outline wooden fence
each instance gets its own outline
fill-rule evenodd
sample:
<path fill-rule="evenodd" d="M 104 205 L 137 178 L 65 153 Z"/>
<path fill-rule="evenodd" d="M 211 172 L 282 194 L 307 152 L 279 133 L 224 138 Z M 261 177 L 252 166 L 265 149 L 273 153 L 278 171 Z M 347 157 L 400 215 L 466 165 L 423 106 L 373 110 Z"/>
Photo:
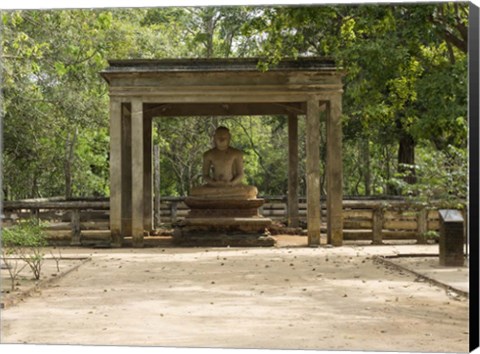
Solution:
<path fill-rule="evenodd" d="M 378 200 L 369 198 L 359 199 L 353 200 L 343 200 L 344 240 L 370 240 L 375 244 L 381 244 L 383 240 L 404 240 L 413 239 L 424 244 L 427 231 L 439 231 L 439 218 L 438 209 L 434 206 L 427 206 L 406 201 L 402 199 L 384 199 Z M 167 198 L 161 203 L 160 217 L 163 222 L 173 222 L 181 220 L 187 215 L 189 210 L 181 198 Z M 286 197 L 264 197 L 267 201 L 260 209 L 260 214 L 275 221 L 286 222 L 287 216 L 287 208 Z M 307 205 L 305 198 L 300 198 L 299 209 L 299 218 L 306 228 Z M 322 232 L 326 232 L 326 203 L 322 201 L 322 221 L 321 228 Z"/>
<path fill-rule="evenodd" d="M 84 244 L 88 244 L 90 239 L 92 244 L 97 243 L 98 239 L 110 239 L 109 222 L 109 201 L 104 199 L 100 200 L 96 199 L 86 200 L 60 200 L 56 198 L 44 199 L 13 201 L 7 201 L 3 203 L 2 224 L 7 227 L 23 220 L 32 219 L 36 219 L 45 222 L 49 243 L 55 245 L 67 245 L 78 246 Z"/>
<path fill-rule="evenodd" d="M 343 200 L 344 240 L 370 240 L 375 244 L 381 244 L 383 240 L 416 240 L 421 243 L 425 243 L 427 231 L 439 231 L 439 216 L 437 208 L 432 205 L 426 206 L 398 199 L 383 199 L 379 200 L 365 199 Z M 97 200 L 48 200 L 4 201 L 2 218 L 4 226 L 8 227 L 18 221 L 31 218 L 36 218 L 47 223 L 46 230 L 52 244 L 88 245 L 102 239 L 108 241 L 110 237 L 109 228 L 109 203 L 107 199 Z M 161 199 L 160 220 L 167 227 L 174 222 L 182 220 L 187 214 L 189 210 L 181 197 L 165 197 Z M 285 197 L 264 197 L 266 202 L 259 212 L 264 216 L 279 222 L 285 222 L 287 217 L 287 206 Z M 302 226 L 306 228 L 306 198 L 300 198 L 299 209 L 299 215 Z M 322 201 L 322 232 L 326 232 L 326 203 Z M 467 214 L 463 211 L 465 221 Z"/>

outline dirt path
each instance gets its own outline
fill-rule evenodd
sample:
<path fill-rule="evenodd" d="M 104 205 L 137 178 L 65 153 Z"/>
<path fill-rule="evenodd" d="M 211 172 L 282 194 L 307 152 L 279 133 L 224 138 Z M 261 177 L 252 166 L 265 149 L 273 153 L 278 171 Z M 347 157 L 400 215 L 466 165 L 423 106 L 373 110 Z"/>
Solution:
<path fill-rule="evenodd" d="M 80 254 L 93 256 L 91 260 L 22 303 L 2 311 L 1 343 L 10 343 L 167 346 L 335 350 L 468 352 L 468 301 L 461 297 L 452 297 L 442 289 L 425 282 L 420 282 L 411 274 L 388 268 L 371 260 L 373 254 L 398 252 L 398 247 L 351 247 L 337 248 L 199 249 L 97 250 L 75 250 Z"/>

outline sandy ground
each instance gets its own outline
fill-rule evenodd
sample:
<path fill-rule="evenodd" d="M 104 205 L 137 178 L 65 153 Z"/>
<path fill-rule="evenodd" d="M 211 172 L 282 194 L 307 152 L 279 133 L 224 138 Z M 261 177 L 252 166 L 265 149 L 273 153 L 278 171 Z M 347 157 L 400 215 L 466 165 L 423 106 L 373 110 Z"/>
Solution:
<path fill-rule="evenodd" d="M 12 343 L 199 347 L 388 351 L 433 352 L 468 352 L 468 300 L 422 280 L 408 272 L 387 267 L 374 261 L 374 255 L 438 252 L 438 246 L 350 246 L 338 248 L 283 247 L 279 248 L 207 248 L 169 248 L 96 250 L 90 249 L 62 249 L 63 256 L 87 256 L 92 258 L 75 270 L 41 287 L 41 291 L 33 294 L 16 305 L 1 311 L 1 343 Z M 468 267 L 457 271 L 463 285 Z"/>

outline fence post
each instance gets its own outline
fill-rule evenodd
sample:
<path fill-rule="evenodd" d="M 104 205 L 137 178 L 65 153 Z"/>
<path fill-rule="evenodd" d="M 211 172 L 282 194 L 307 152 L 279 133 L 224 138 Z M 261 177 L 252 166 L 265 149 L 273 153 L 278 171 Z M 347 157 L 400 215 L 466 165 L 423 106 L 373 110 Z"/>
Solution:
<path fill-rule="evenodd" d="M 78 209 L 73 209 L 71 212 L 71 246 L 80 246 L 81 244 L 80 239 L 81 235 L 80 218 L 80 210 Z"/>
<path fill-rule="evenodd" d="M 383 244 L 383 235 L 382 235 L 384 220 L 384 216 L 383 209 L 381 205 L 374 207 L 373 214 L 373 222 L 372 229 L 373 237 L 372 244 L 376 245 L 380 245 Z"/>
<path fill-rule="evenodd" d="M 171 213 L 171 223 L 175 223 L 177 220 L 177 201 L 171 201 L 170 207 Z"/>
<path fill-rule="evenodd" d="M 428 210 L 424 207 L 422 207 L 417 213 L 417 243 L 420 244 L 425 244 L 427 243 L 426 234 L 428 230 Z"/>
<path fill-rule="evenodd" d="M 37 208 L 32 208 L 30 211 L 32 220 L 34 220 L 35 224 L 38 225 L 39 225 L 40 221 L 39 209 Z"/>

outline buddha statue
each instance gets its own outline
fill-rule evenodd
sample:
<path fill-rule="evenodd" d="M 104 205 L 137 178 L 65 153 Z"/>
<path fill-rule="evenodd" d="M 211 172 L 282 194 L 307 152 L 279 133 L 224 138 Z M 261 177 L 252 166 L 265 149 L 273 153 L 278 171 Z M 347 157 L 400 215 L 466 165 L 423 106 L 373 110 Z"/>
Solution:
<path fill-rule="evenodd" d="M 215 147 L 205 152 L 203 156 L 203 168 L 202 173 L 204 185 L 192 188 L 190 196 L 195 198 L 210 199 L 255 199 L 258 192 L 256 187 L 243 184 L 242 180 L 244 176 L 243 165 L 243 152 L 230 146 L 231 135 L 228 128 L 222 126 L 216 129 L 213 138 Z"/>
<path fill-rule="evenodd" d="M 257 197 L 258 192 L 256 187 L 243 184 L 242 180 L 244 176 L 243 165 L 243 152 L 230 146 L 231 135 L 226 127 L 218 127 L 213 137 L 215 147 L 203 153 L 203 169 L 202 173 L 204 184 L 191 189 L 190 195 L 183 200 L 190 210 L 183 220 L 176 225 L 174 233 L 174 243 L 187 245 L 246 246 L 256 245 L 263 246 L 274 246 L 275 240 L 265 231 L 273 222 L 259 214 L 259 208 L 264 204 L 265 200 Z"/>

